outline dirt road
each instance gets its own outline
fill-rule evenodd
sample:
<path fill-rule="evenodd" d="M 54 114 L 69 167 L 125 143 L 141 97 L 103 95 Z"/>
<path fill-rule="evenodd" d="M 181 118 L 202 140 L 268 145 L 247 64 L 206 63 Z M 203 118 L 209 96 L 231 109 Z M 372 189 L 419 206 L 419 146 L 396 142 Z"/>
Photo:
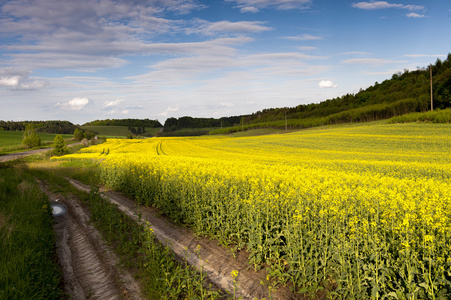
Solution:
<path fill-rule="evenodd" d="M 1 155 L 0 158 L 0 162 L 4 162 L 16 159 L 27 156 L 40 153 L 46 152 L 53 149 L 54 148 L 51 147 L 47 148 L 40 149 L 34 150 L 32 150 L 21 152 L 10 154 Z M 74 143 L 67 145 L 69 147 L 75 145 L 81 144 L 81 142 L 76 142 L 78 143 Z"/>
<path fill-rule="evenodd" d="M 125 270 L 118 268 L 119 260 L 106 244 L 102 242 L 101 235 L 90 222 L 89 213 L 78 203 L 78 199 L 65 197 L 50 192 L 44 183 L 39 182 L 40 187 L 47 195 L 52 204 L 57 204 L 61 212 L 55 215 L 55 229 L 57 240 L 57 249 L 58 259 L 63 271 L 64 291 L 73 299 L 79 300 L 90 299 L 144 299 L 140 290 L 138 282 Z"/>

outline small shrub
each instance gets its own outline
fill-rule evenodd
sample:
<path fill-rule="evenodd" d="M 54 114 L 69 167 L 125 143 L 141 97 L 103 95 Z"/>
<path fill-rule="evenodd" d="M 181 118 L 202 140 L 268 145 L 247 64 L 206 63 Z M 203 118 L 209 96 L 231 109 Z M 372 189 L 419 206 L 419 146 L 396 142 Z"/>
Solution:
<path fill-rule="evenodd" d="M 54 139 L 53 146 L 54 150 L 53 151 L 54 154 L 59 155 L 63 155 L 69 152 L 66 146 L 66 142 L 65 141 L 61 135 L 56 135 Z"/>
<path fill-rule="evenodd" d="M 27 125 L 24 134 L 24 139 L 23 137 L 22 143 L 26 148 L 30 148 L 37 147 L 41 145 L 41 140 L 39 136 L 35 133 L 35 129 L 33 125 Z"/>

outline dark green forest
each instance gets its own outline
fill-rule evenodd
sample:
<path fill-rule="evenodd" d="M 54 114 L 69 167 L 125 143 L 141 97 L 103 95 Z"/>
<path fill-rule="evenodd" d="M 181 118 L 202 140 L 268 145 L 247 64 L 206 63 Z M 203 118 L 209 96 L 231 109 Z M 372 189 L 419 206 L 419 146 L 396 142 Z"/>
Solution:
<path fill-rule="evenodd" d="M 36 132 L 41 132 L 59 134 L 72 134 L 78 126 L 75 125 L 68 121 L 58 121 L 60 120 L 54 121 L 0 121 L 0 130 L 13 131 L 25 131 L 25 128 L 30 124 L 34 126 Z"/>
<path fill-rule="evenodd" d="M 234 124 L 239 124 L 242 116 L 223 117 L 218 119 L 212 118 L 197 118 L 186 116 L 179 118 L 168 118 L 165 122 L 163 132 L 173 132 L 177 130 L 189 128 L 201 128 L 224 127 L 230 127 L 236 125 Z"/>

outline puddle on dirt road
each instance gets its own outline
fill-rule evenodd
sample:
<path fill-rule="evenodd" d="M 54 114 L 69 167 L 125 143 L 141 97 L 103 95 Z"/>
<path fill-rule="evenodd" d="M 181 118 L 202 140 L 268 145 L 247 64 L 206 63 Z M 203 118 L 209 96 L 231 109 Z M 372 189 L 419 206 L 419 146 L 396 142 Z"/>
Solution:
<path fill-rule="evenodd" d="M 54 217 L 56 217 L 61 216 L 67 213 L 67 208 L 64 204 L 60 203 L 51 203 L 52 211 Z"/>

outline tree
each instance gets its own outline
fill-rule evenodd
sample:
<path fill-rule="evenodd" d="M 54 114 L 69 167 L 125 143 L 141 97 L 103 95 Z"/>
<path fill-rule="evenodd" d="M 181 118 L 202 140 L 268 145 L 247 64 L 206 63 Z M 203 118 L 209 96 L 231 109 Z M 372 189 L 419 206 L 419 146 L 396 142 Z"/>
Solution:
<path fill-rule="evenodd" d="M 82 130 L 78 128 L 77 127 L 74 131 L 74 140 L 79 141 L 81 141 L 85 136 Z"/>
<path fill-rule="evenodd" d="M 26 126 L 22 143 L 24 145 L 28 148 L 31 148 L 36 147 L 41 145 L 41 140 L 39 136 L 35 133 L 35 129 L 33 125 L 31 124 L 30 124 Z"/>
<path fill-rule="evenodd" d="M 64 139 L 61 135 L 60 136 L 59 134 L 55 136 L 53 144 L 53 149 L 54 147 L 53 153 L 57 155 L 62 155 L 67 153 L 68 151 L 67 146 L 66 148 L 66 143 Z"/>

